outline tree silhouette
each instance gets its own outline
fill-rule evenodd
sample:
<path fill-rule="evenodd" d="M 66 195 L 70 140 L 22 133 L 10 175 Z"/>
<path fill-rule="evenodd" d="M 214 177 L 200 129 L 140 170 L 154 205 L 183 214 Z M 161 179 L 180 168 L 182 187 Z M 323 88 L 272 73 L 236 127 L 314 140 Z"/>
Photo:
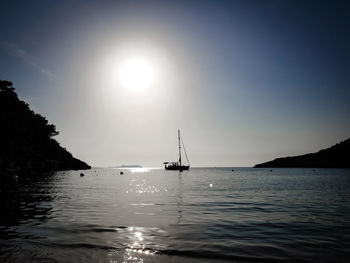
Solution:
<path fill-rule="evenodd" d="M 0 80 L 0 170 L 0 174 L 13 170 L 19 171 L 36 172 L 52 170 L 75 169 L 89 169 L 90 167 L 85 163 L 75 158 L 65 149 L 59 145 L 59 143 L 52 138 L 59 134 L 54 125 L 48 123 L 47 119 L 31 110 L 28 104 L 23 101 L 19 100 L 14 88 L 12 82 L 8 81 Z"/>

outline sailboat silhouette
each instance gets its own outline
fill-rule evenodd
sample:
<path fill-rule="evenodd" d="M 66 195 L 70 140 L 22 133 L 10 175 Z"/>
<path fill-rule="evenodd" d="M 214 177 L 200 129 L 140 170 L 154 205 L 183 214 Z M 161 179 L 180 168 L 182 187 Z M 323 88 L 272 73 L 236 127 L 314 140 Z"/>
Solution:
<path fill-rule="evenodd" d="M 181 171 L 185 170 L 189 170 L 190 165 L 189 162 L 184 144 L 180 133 L 180 130 L 178 130 L 178 135 L 179 153 L 179 161 L 177 162 L 164 162 L 165 168 L 167 170 L 177 170 Z M 181 152 L 182 146 L 181 148 L 181 143 L 182 143 L 184 151 L 188 165 L 183 165 L 182 163 Z"/>

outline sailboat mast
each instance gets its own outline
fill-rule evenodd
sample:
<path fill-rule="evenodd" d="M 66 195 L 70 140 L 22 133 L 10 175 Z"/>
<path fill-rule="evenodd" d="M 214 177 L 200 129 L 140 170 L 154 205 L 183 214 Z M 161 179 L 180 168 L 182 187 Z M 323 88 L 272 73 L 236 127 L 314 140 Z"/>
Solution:
<path fill-rule="evenodd" d="M 178 130 L 178 136 L 179 150 L 179 161 L 180 167 L 182 165 L 181 160 L 181 149 L 180 134 L 180 130 Z"/>

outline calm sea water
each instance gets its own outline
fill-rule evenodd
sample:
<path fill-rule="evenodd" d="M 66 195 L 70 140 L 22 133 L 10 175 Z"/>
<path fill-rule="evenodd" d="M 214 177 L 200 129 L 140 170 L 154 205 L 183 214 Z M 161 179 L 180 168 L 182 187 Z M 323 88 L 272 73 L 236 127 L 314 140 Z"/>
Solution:
<path fill-rule="evenodd" d="M 350 169 L 272 169 L 234 168 L 195 168 L 181 173 L 159 169 L 95 169 L 83 172 L 86 176 L 80 177 L 80 171 L 60 172 L 30 180 L 21 179 L 1 187 L 0 252 L 0 262 L 206 262 L 350 262 Z"/>

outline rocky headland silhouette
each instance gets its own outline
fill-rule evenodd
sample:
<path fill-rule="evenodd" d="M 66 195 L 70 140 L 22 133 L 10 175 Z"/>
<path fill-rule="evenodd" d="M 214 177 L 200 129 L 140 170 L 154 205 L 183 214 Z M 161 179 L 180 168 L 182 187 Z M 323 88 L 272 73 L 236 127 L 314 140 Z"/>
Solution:
<path fill-rule="evenodd" d="M 0 80 L 0 172 L 0 176 L 9 175 L 18 176 L 19 174 L 30 175 L 57 170 L 72 170 L 89 169 L 92 167 L 80 160 L 75 158 L 52 137 L 58 135 L 55 125 L 49 124 L 45 117 L 32 111 L 27 103 L 19 99 L 11 81 Z"/>
<path fill-rule="evenodd" d="M 255 165 L 254 168 L 350 168 L 350 138 L 326 149 L 320 150 L 319 152 L 313 153 L 290 157 L 278 158 L 272 161 L 267 162 Z"/>

